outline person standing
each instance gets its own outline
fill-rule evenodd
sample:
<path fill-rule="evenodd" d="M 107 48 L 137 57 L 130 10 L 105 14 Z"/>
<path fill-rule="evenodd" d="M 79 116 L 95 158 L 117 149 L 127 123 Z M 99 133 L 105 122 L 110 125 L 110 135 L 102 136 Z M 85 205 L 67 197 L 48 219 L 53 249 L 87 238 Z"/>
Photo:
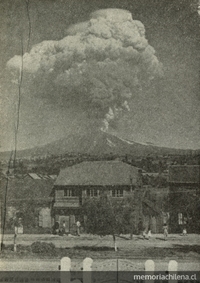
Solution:
<path fill-rule="evenodd" d="M 79 220 L 76 222 L 77 230 L 77 235 L 80 236 L 80 228 L 81 224 Z"/>
<path fill-rule="evenodd" d="M 59 234 L 59 222 L 57 220 L 54 225 L 54 229 L 53 229 L 55 232 L 55 234 Z"/>
<path fill-rule="evenodd" d="M 147 235 L 148 237 L 149 240 L 152 236 L 150 228 Z"/>
<path fill-rule="evenodd" d="M 63 223 L 63 234 L 66 234 L 66 224 L 64 220 Z"/>
<path fill-rule="evenodd" d="M 163 227 L 164 239 L 166 242 L 168 235 L 168 227 L 166 223 L 164 223 Z"/>

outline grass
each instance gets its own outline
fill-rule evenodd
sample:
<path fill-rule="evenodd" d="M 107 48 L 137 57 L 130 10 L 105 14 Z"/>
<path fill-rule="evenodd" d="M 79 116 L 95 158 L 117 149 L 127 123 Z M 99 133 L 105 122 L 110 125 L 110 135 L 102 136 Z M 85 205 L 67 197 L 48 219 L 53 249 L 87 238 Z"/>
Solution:
<path fill-rule="evenodd" d="M 80 258 L 91 257 L 95 259 L 120 258 L 149 258 L 149 257 L 158 259 L 159 258 L 173 257 L 174 258 L 190 258 L 190 257 L 199 259 L 200 251 L 200 245 L 189 245 L 187 246 L 175 245 L 172 247 L 157 247 L 137 248 L 132 250 L 128 249 L 122 248 L 115 252 L 114 248 L 106 246 L 75 246 L 72 248 L 53 248 L 42 252 L 38 251 L 34 251 L 31 246 L 17 245 L 17 250 L 15 253 L 13 250 L 13 245 L 8 245 L 4 247 L 4 248 L 0 256 L 0 258 L 5 259 L 42 259 L 50 259 L 55 258 L 59 259 L 65 256 L 72 258 Z"/>

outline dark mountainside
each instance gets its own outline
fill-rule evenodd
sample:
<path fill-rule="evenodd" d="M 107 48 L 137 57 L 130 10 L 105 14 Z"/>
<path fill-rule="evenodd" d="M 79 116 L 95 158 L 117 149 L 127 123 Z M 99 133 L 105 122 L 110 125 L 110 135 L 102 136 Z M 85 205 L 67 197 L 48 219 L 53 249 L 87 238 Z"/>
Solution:
<path fill-rule="evenodd" d="M 136 156 L 160 155 L 175 155 L 200 154 L 200 150 L 188 150 L 159 147 L 153 145 L 145 144 L 141 144 L 129 141 L 123 140 L 115 136 L 99 131 L 99 132 L 88 135 L 88 133 L 80 135 L 78 134 L 71 135 L 67 138 L 61 139 L 56 141 L 40 147 L 36 147 L 31 149 L 21 150 L 17 152 L 17 158 L 44 157 L 47 155 L 57 155 L 69 153 L 79 154 L 86 154 L 99 156 L 103 155 L 110 154 L 121 156 L 129 155 Z M 0 159 L 4 160 L 10 156 L 10 152 L 0 152 Z"/>

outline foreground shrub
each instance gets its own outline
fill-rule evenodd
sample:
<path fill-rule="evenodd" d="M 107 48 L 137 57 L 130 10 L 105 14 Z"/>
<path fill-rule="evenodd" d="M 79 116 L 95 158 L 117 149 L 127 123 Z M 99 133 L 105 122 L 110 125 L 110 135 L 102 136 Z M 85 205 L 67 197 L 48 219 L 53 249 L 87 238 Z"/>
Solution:
<path fill-rule="evenodd" d="M 56 251 L 55 245 L 53 243 L 39 242 L 35 242 L 31 244 L 31 249 L 33 253 L 44 254 L 54 254 Z"/>

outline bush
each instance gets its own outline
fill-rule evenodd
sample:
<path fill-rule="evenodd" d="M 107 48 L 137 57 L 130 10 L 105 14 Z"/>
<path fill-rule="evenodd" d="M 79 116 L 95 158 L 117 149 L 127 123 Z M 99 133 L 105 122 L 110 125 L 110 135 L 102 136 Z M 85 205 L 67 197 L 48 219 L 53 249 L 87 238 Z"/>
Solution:
<path fill-rule="evenodd" d="M 31 249 L 33 253 L 44 254 L 55 254 L 56 248 L 55 250 L 55 245 L 53 243 L 39 242 L 35 242 L 31 244 Z"/>

